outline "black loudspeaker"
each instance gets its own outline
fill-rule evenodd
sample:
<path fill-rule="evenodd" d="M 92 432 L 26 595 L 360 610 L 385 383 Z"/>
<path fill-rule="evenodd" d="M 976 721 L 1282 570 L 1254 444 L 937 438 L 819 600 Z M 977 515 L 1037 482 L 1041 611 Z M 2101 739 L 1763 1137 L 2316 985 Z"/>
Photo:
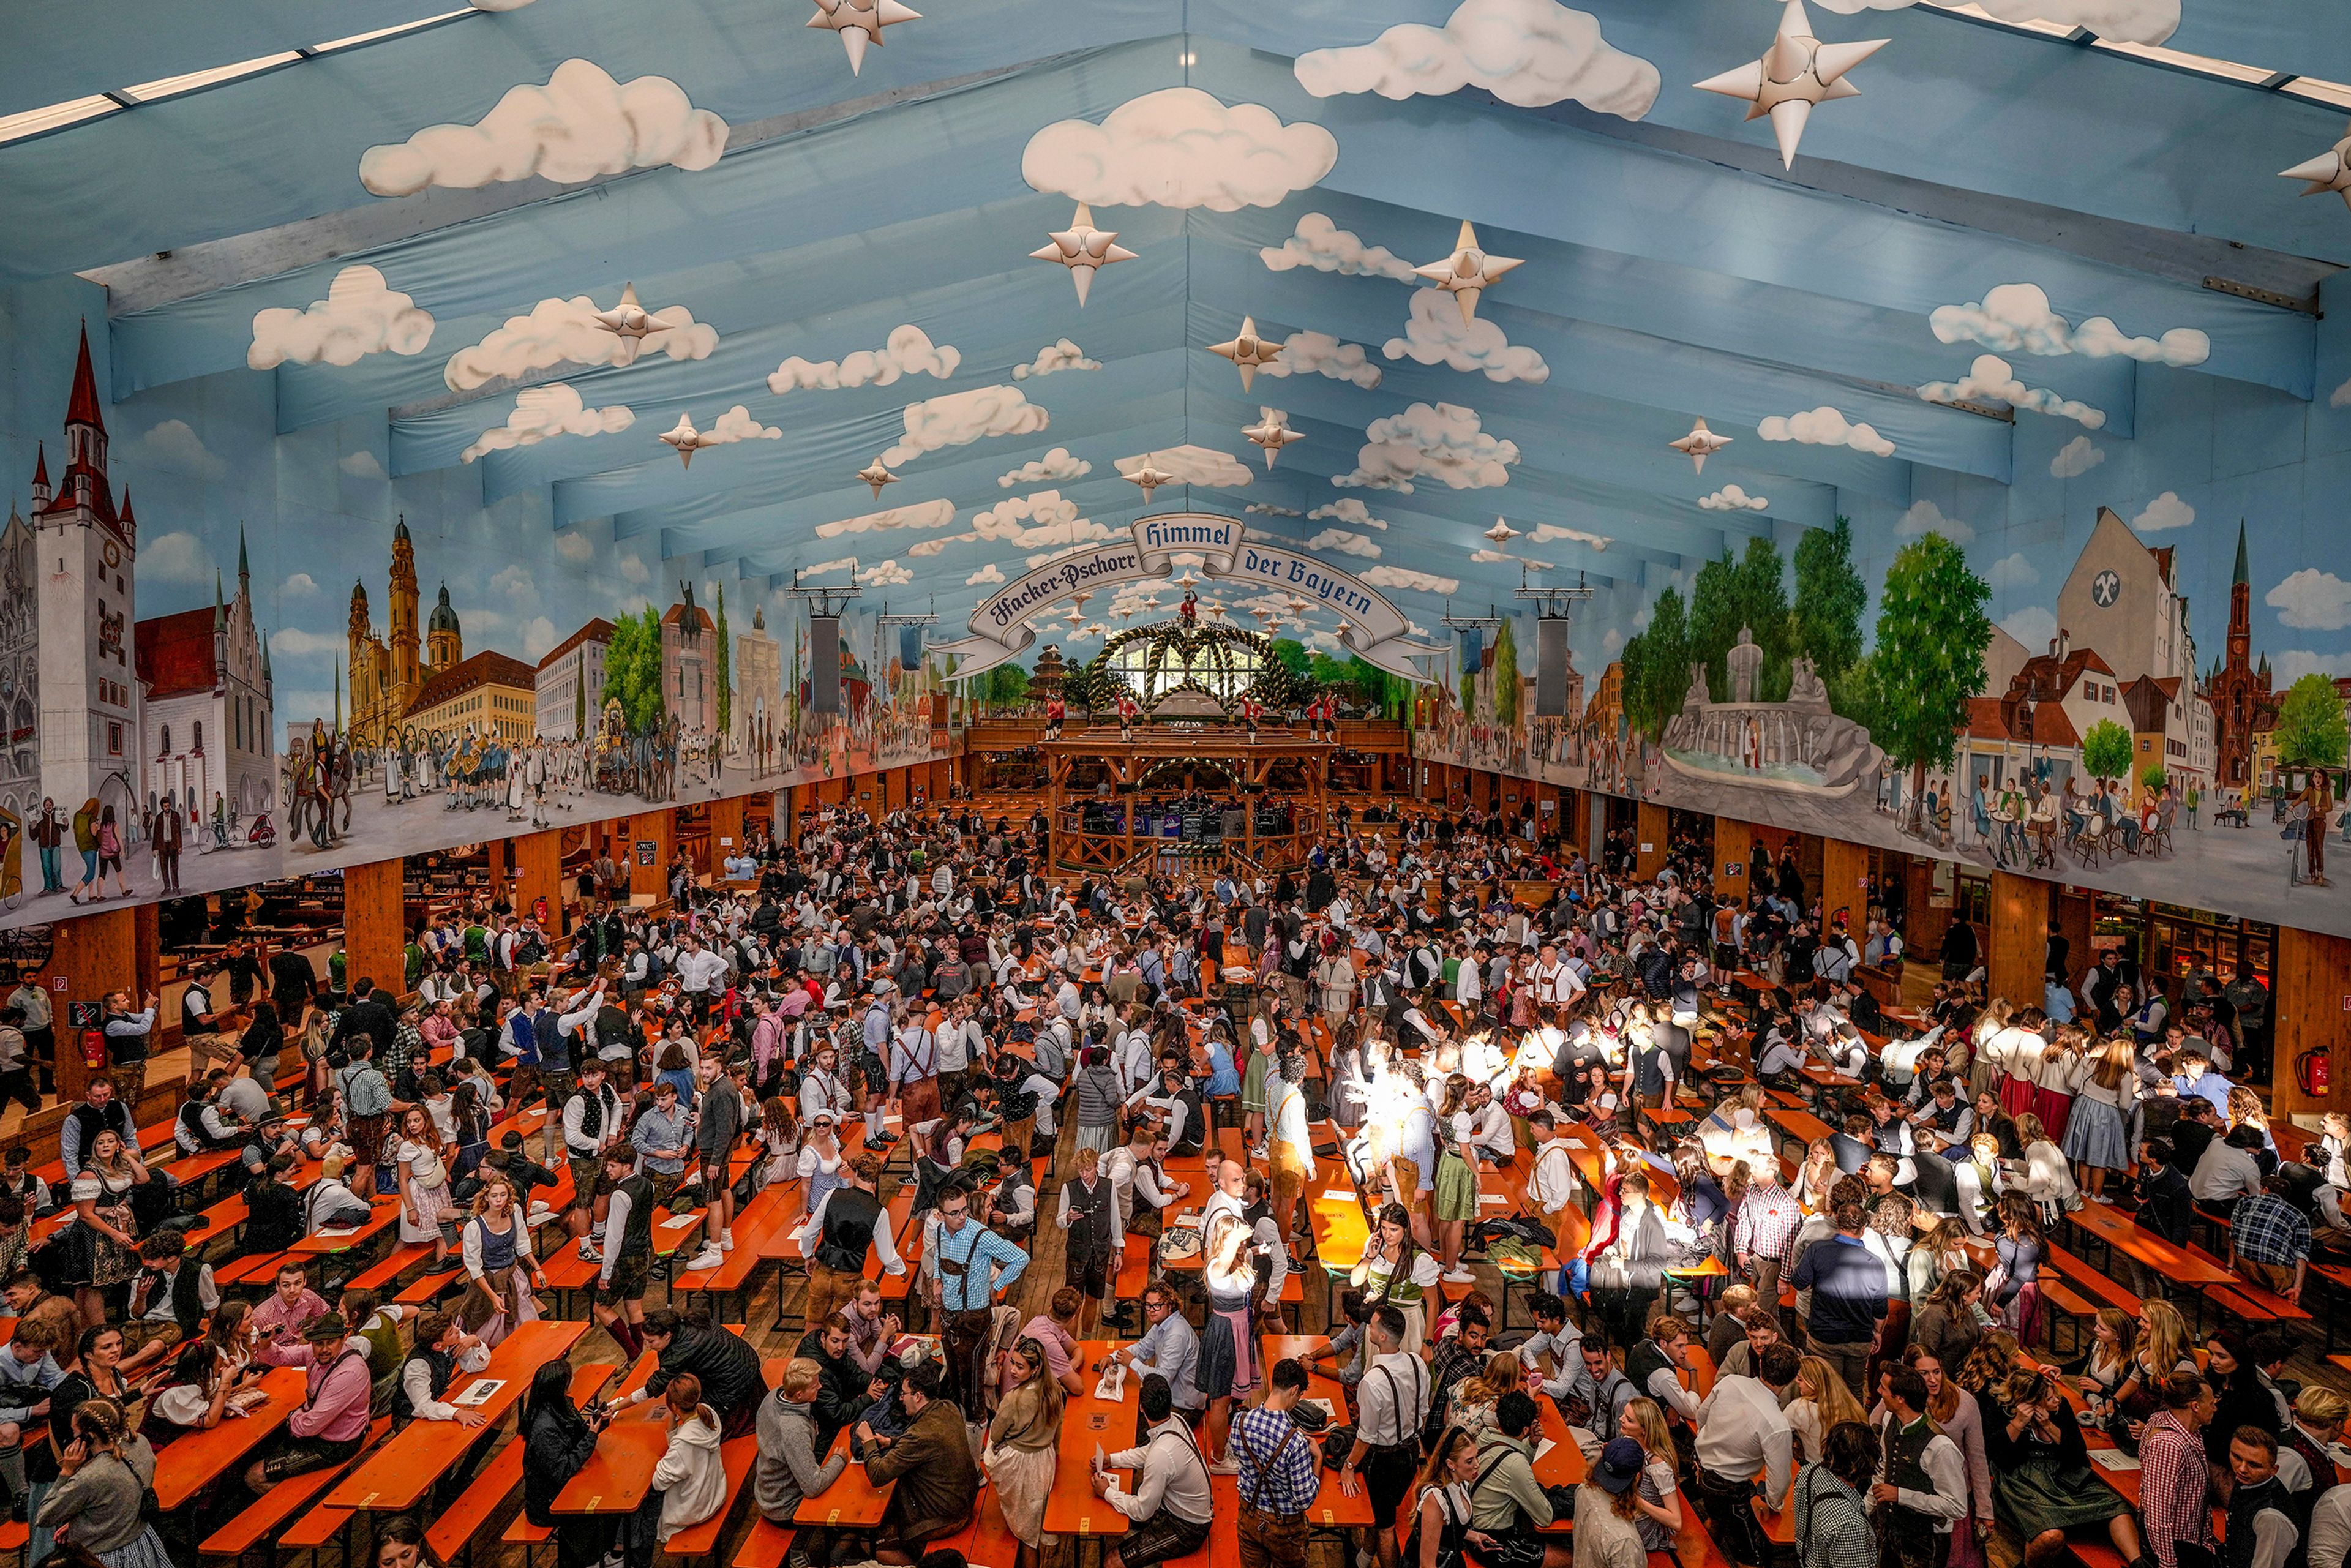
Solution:
<path fill-rule="evenodd" d="M 840 636 L 838 616 L 810 615 L 810 711 L 821 714 L 838 714 L 841 710 Z"/>
<path fill-rule="evenodd" d="M 1567 705 L 1568 643 L 1569 620 L 1562 618 L 1545 617 L 1537 622 L 1536 716 L 1565 716 Z"/>

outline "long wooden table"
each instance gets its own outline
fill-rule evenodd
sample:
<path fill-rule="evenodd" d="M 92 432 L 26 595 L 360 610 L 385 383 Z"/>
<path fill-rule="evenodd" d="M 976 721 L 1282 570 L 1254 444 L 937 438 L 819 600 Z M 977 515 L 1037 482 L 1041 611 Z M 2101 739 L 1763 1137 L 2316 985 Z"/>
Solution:
<path fill-rule="evenodd" d="M 1066 1400 L 1054 1487 L 1044 1514 L 1043 1530 L 1057 1535 L 1102 1536 L 1123 1535 L 1129 1528 L 1126 1517 L 1092 1491 L 1092 1461 L 1097 1446 L 1109 1454 L 1133 1447 L 1141 1378 L 1129 1372 L 1119 1401 L 1098 1399 L 1089 1380 L 1084 1392 Z M 1077 1347 L 1086 1365 L 1098 1369 L 1119 1343 L 1113 1341 L 1083 1341 Z"/>
<path fill-rule="evenodd" d="M 2067 1216 L 2078 1228 L 2175 1281 L 2199 1288 L 2236 1283 L 2238 1280 L 2230 1271 L 2144 1229 L 2120 1212 L 2105 1205 L 2086 1202 Z"/>
<path fill-rule="evenodd" d="M 307 1394 L 308 1377 L 304 1368 L 287 1366 L 270 1369 L 257 1383 L 268 1398 L 245 1416 L 225 1413 L 218 1424 L 207 1429 L 191 1430 L 165 1447 L 158 1456 L 153 1486 L 159 1506 L 167 1513 L 181 1508 L 217 1479 L 236 1469 L 301 1406 Z"/>
<path fill-rule="evenodd" d="M 877 1486 L 869 1479 L 863 1465 L 852 1458 L 831 1487 L 818 1496 L 803 1498 L 794 1515 L 795 1523 L 825 1527 L 868 1530 L 880 1524 L 895 1486 L 894 1480 Z M 846 1429 L 838 1435 L 831 1453 L 848 1454 L 852 1434 Z"/>

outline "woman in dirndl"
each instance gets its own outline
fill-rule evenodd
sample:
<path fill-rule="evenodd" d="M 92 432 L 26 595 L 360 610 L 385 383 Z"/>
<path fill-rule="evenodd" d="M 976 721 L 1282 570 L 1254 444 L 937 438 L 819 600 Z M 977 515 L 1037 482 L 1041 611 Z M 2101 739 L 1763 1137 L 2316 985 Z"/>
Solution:
<path fill-rule="evenodd" d="M 1201 1260 L 1208 1300 L 1195 1373 L 1195 1386 L 1210 1403 L 1225 1399 L 1246 1400 L 1265 1380 L 1257 1343 L 1252 1293 L 1257 1284 L 1253 1227 L 1235 1205 L 1221 1201 L 1208 1211 L 1203 1221 Z"/>
<path fill-rule="evenodd" d="M 459 1310 L 461 1326 L 493 1349 L 518 1325 L 539 1318 L 534 1290 L 545 1287 L 545 1276 L 536 1261 L 530 1229 L 517 1212 L 513 1188 L 501 1175 L 486 1175 L 461 1233 L 461 1254 L 469 1286 Z"/>
<path fill-rule="evenodd" d="M 57 1479 L 48 1486 L 33 1522 L 46 1532 L 69 1534 L 73 1548 L 105 1568 L 172 1568 L 172 1559 L 141 1504 L 151 1494 L 157 1456 L 146 1439 L 133 1432 L 121 1405 L 99 1396 L 76 1406 L 71 1417 L 72 1438 L 57 1457 Z"/>
<path fill-rule="evenodd" d="M 85 1323 L 106 1322 L 105 1295 L 110 1288 L 135 1277 L 142 1267 L 137 1254 L 138 1230 L 131 1202 L 131 1191 L 147 1179 L 148 1170 L 114 1131 L 106 1128 L 95 1135 L 86 1162 L 70 1185 L 69 1200 L 78 1211 L 70 1239 L 64 1243 L 78 1249 L 78 1259 L 70 1270 L 70 1279 Z"/>
<path fill-rule="evenodd" d="M 402 1114 L 401 1130 L 391 1149 L 397 1171 L 401 1204 L 398 1230 L 402 1244 L 434 1243 L 434 1253 L 428 1269 L 444 1264 L 456 1238 L 457 1223 L 438 1135 L 427 1113 L 420 1107 L 413 1107 Z"/>
<path fill-rule="evenodd" d="M 1351 1282 L 1364 1290 L 1366 1302 L 1373 1311 L 1383 1305 L 1395 1305 L 1405 1318 L 1405 1332 L 1398 1348 L 1418 1354 L 1426 1331 L 1423 1298 L 1426 1291 L 1440 1282 L 1441 1270 L 1437 1260 L 1420 1249 L 1412 1239 L 1410 1215 L 1402 1204 L 1391 1203 L 1381 1207 L 1373 1237 L 1351 1276 Z"/>
<path fill-rule="evenodd" d="M 1001 1398 L 989 1422 L 981 1458 L 1008 1527 L 1019 1542 L 1016 1568 L 1037 1568 L 1041 1562 L 1044 1509 L 1054 1487 L 1065 1397 L 1061 1383 L 1050 1374 L 1045 1350 L 1038 1340 L 1025 1336 L 1001 1354 Z"/>

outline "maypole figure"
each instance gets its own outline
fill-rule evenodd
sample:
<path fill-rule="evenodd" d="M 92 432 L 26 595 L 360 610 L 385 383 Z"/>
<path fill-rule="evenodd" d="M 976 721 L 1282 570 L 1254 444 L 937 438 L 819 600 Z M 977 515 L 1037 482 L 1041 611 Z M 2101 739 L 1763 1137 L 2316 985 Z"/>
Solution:
<path fill-rule="evenodd" d="M 1197 628 L 1198 606 L 1196 593 L 1187 588 L 1178 609 L 1179 617 L 1186 631 Z"/>
<path fill-rule="evenodd" d="M 1123 742 L 1131 743 L 1134 738 L 1134 723 L 1140 711 L 1139 705 L 1130 692 L 1123 690 L 1118 694 L 1116 704 Z"/>
<path fill-rule="evenodd" d="M 1240 704 L 1240 711 L 1246 726 L 1249 742 L 1254 743 L 1258 740 L 1259 725 L 1264 710 L 1262 706 L 1253 693 L 1244 693 Z"/>
<path fill-rule="evenodd" d="M 1045 738 L 1049 740 L 1061 739 L 1067 715 L 1066 703 L 1058 692 L 1049 698 L 1047 705 Z"/>

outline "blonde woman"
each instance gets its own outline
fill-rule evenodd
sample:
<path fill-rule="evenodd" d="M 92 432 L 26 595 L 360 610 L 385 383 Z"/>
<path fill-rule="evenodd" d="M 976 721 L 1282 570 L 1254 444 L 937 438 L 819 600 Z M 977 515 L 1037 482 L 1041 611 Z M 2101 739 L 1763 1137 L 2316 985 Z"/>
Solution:
<path fill-rule="evenodd" d="M 502 1176 L 486 1176 L 461 1232 L 461 1254 L 469 1287 L 458 1314 L 466 1332 L 479 1334 L 485 1345 L 495 1349 L 519 1324 L 540 1317 L 534 1291 L 546 1288 L 546 1277 L 536 1260 L 530 1229 L 517 1210 L 514 1190 Z"/>
<path fill-rule="evenodd" d="M 431 1241 L 435 1249 L 428 1269 L 437 1269 L 447 1260 L 456 1227 L 441 1145 L 429 1115 L 422 1107 L 413 1107 L 402 1115 L 400 1133 L 391 1150 L 396 1165 L 400 1199 L 399 1239 L 405 1245 Z"/>
<path fill-rule="evenodd" d="M 1620 1417 L 1618 1435 L 1639 1443 L 1646 1458 L 1637 1490 L 1639 1513 L 1635 1521 L 1646 1551 L 1671 1552 L 1683 1524 L 1684 1515 L 1677 1483 L 1677 1451 L 1663 1407 L 1651 1397 L 1637 1396 L 1627 1403 Z"/>
<path fill-rule="evenodd" d="M 44 1532 L 69 1535 L 73 1547 L 106 1568 L 172 1568 L 172 1560 L 158 1532 L 143 1517 L 142 1502 L 156 1473 L 156 1456 L 147 1438 L 131 1431 L 123 1406 L 108 1398 L 90 1398 L 75 1407 L 71 1418 L 72 1439 L 57 1453 L 57 1479 L 47 1487 L 34 1521 Z"/>
<path fill-rule="evenodd" d="M 2128 1364 L 2130 1372 L 2115 1394 L 2116 1404 L 2141 1396 L 2160 1401 L 2163 1381 L 2176 1372 L 2198 1371 L 2193 1356 L 2194 1339 L 2182 1314 L 2170 1303 L 2158 1300 L 2142 1301 L 2137 1347 Z"/>
<path fill-rule="evenodd" d="M 2137 1351 L 2137 1320 L 2117 1307 L 2101 1308 L 2094 1321 L 2093 1342 L 2082 1372 L 2069 1380 L 2083 1391 L 2092 1421 L 2104 1426 L 2114 1397 L 2132 1373 Z"/>
<path fill-rule="evenodd" d="M 148 1179 L 148 1169 L 117 1133 L 108 1128 L 98 1133 L 91 1143 L 85 1165 L 71 1181 L 68 1197 L 75 1210 L 75 1226 L 61 1243 L 78 1261 L 69 1266 L 75 1297 L 86 1324 L 95 1326 L 107 1322 L 106 1291 L 134 1276 L 140 1271 L 137 1227 L 131 1204 L 131 1192 Z"/>
<path fill-rule="evenodd" d="M 2035 1205 L 2044 1228 L 2053 1228 L 2066 1210 L 2079 1207 L 2079 1194 L 2063 1152 L 2036 1113 L 2026 1112 L 2016 1118 L 2017 1137 L 2024 1151 L 2021 1186 L 2023 1196 Z"/>
<path fill-rule="evenodd" d="M 2011 1042 L 2009 1026 L 2013 1005 L 2005 998 L 1994 998 L 1980 1015 L 1971 1033 L 1976 1053 L 1969 1076 L 1970 1097 L 1989 1092 L 1998 1096 L 2006 1072 Z"/>
<path fill-rule="evenodd" d="M 1800 1363 L 1796 1382 L 1796 1395 L 1783 1412 L 1794 1435 L 1800 1463 L 1818 1462 L 1823 1457 L 1825 1434 L 1842 1422 L 1865 1420 L 1864 1408 L 1850 1391 L 1840 1373 L 1825 1359 L 1816 1356 L 1804 1356 Z"/>
<path fill-rule="evenodd" d="M 2068 1025 L 2058 1026 L 2041 1053 L 2033 1073 L 2032 1110 L 2055 1143 L 2065 1132 L 2078 1084 L 2088 1075 L 2083 1051 L 2087 1034 L 2079 1025 Z"/>
<path fill-rule="evenodd" d="M 2087 1054 L 2060 1145 L 2064 1152 L 2074 1164 L 2092 1201 L 2105 1202 L 2102 1189 L 2109 1172 L 2127 1171 L 2134 1162 L 2129 1127 L 2140 1098 L 2134 1044 L 2119 1034 Z"/>
<path fill-rule="evenodd" d="M 695 1374 L 681 1373 L 667 1385 L 658 1416 L 669 1428 L 667 1444 L 653 1472 L 652 1489 L 632 1517 L 622 1522 L 620 1533 L 628 1563 L 651 1564 L 656 1550 L 679 1531 L 708 1521 L 726 1505 L 727 1485 L 720 1448 L 721 1420 L 716 1411 L 702 1401 L 702 1385 Z"/>
<path fill-rule="evenodd" d="M 1040 1340 L 1026 1335 L 1001 1354 L 1001 1398 L 989 1424 L 981 1459 L 1008 1528 L 1019 1542 L 1017 1568 L 1038 1568 L 1041 1561 L 1044 1509 L 1053 1490 L 1065 1401 L 1062 1385 L 1050 1374 L 1047 1353 Z"/>
<path fill-rule="evenodd" d="M 1496 1401 L 1505 1393 L 1524 1391 L 1526 1385 L 1525 1366 L 1515 1351 L 1504 1351 L 1491 1355 L 1481 1373 L 1455 1385 L 1449 1396 L 1447 1424 L 1466 1429 L 1475 1437 L 1493 1428 L 1493 1411 Z"/>

